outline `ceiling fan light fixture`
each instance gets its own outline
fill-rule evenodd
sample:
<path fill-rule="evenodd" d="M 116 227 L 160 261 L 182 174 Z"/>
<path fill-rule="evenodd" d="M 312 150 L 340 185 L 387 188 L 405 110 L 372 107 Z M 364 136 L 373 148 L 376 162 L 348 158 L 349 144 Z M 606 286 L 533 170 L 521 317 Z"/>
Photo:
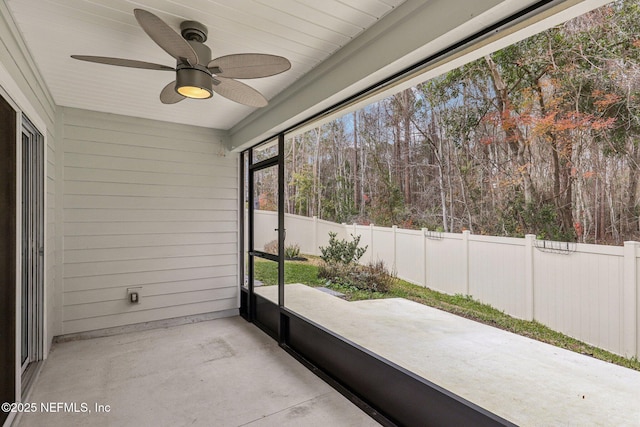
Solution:
<path fill-rule="evenodd" d="M 199 99 L 206 99 L 212 96 L 211 92 L 204 88 L 200 88 L 195 86 L 183 86 L 177 88 L 177 92 L 183 96 L 188 98 Z"/>
<path fill-rule="evenodd" d="M 81 55 L 71 55 L 73 59 L 103 64 L 141 69 L 172 71 L 176 72 L 176 79 L 164 86 L 160 93 L 160 101 L 164 104 L 174 104 L 187 98 L 198 99 L 207 99 L 212 97 L 215 88 L 216 94 L 235 102 L 251 107 L 258 108 L 268 106 L 268 101 L 259 91 L 235 79 L 249 79 L 267 77 L 289 70 L 292 66 L 286 58 L 274 55 L 256 53 L 234 54 L 222 56 L 212 60 L 210 48 L 203 43 L 207 40 L 208 31 L 206 26 L 196 21 L 185 21 L 180 24 L 181 35 L 159 17 L 143 9 L 134 9 L 134 15 L 142 29 L 156 44 L 177 61 L 176 68 L 149 62 L 121 58 Z"/>
<path fill-rule="evenodd" d="M 177 70 L 176 87 L 175 85 L 176 92 L 185 97 L 195 99 L 207 99 L 213 96 L 211 75 L 204 71 L 199 70 L 195 68 L 183 68 Z"/>

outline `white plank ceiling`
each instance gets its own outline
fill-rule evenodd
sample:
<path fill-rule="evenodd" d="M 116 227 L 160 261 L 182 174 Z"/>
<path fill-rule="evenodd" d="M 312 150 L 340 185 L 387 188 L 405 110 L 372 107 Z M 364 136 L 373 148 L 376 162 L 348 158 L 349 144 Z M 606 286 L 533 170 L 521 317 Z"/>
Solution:
<path fill-rule="evenodd" d="M 133 14 L 133 8 L 142 8 L 154 13 L 179 32 L 180 22 L 187 20 L 196 20 L 206 25 L 210 32 L 206 43 L 211 49 L 213 58 L 230 54 L 249 52 L 266 53 L 284 56 L 292 62 L 291 70 L 276 76 L 244 81 L 270 99 L 316 66 L 406 0 L 135 0 L 3 0 L 7 4 L 44 79 L 58 105 L 227 130 L 254 110 L 216 95 L 210 100 L 188 100 L 172 105 L 163 105 L 159 99 L 160 90 L 175 77 L 171 72 L 134 69 L 82 62 L 70 58 L 71 54 L 119 57 L 175 66 L 175 61 L 151 40 L 138 25 Z"/>

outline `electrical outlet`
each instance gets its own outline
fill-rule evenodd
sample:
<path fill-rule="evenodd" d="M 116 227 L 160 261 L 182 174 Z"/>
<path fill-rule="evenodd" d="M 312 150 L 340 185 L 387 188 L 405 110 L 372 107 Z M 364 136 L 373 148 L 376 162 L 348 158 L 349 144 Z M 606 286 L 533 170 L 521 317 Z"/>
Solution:
<path fill-rule="evenodd" d="M 128 299 L 131 304 L 138 304 L 140 301 L 141 291 L 142 287 L 136 287 L 134 288 L 127 288 L 127 295 Z"/>

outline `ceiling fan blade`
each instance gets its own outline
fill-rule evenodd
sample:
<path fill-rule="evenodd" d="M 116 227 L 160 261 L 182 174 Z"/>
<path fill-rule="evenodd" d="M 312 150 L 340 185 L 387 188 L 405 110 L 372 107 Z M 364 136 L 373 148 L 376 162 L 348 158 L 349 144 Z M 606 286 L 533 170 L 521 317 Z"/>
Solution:
<path fill-rule="evenodd" d="M 208 67 L 213 73 L 221 77 L 245 79 L 266 77 L 281 73 L 291 68 L 291 63 L 284 57 L 274 55 L 251 53 L 244 54 L 236 54 L 219 57 L 209 62 Z"/>
<path fill-rule="evenodd" d="M 165 23 L 162 19 L 148 11 L 141 9 L 134 9 L 134 14 L 137 20 L 140 25 L 150 38 L 169 54 L 178 60 L 186 61 L 192 65 L 198 64 L 198 56 L 194 50 L 184 38 Z"/>
<path fill-rule="evenodd" d="M 163 65 L 141 61 L 118 58 L 96 56 L 76 55 L 71 55 L 72 58 L 79 60 L 110 65 L 134 68 L 143 69 L 175 71 L 175 68 Z"/>
<path fill-rule="evenodd" d="M 183 100 L 185 97 L 176 92 L 175 87 L 176 81 L 173 81 L 164 87 L 160 94 L 160 99 L 162 103 L 167 104 L 174 104 Z"/>
<path fill-rule="evenodd" d="M 253 107 L 265 107 L 268 103 L 261 93 L 249 86 L 233 79 L 216 76 L 217 77 L 213 77 L 213 91 L 224 97 L 236 102 Z"/>

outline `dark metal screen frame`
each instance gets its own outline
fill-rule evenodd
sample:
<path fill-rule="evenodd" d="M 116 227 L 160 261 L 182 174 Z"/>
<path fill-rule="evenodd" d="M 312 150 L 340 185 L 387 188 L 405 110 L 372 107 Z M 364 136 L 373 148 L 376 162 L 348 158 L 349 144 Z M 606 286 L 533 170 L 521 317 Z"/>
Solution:
<path fill-rule="evenodd" d="M 249 312 L 258 304 L 263 307 L 258 314 L 258 320 L 250 314 L 248 318 L 279 342 L 284 349 L 383 425 L 445 425 L 512 426 L 512 423 L 420 377 L 293 312 L 284 308 L 284 198 L 279 196 L 278 210 L 279 246 L 278 305 L 253 293 L 253 284 L 249 283 L 249 295 L 247 301 Z M 408 75 L 425 68 L 437 61 L 535 14 L 560 2 L 560 0 L 540 0 L 534 4 L 496 23 L 345 99 L 278 133 L 278 186 L 280 195 L 284 194 L 284 170 L 283 151 L 285 134 L 322 117 L 331 114 L 377 90 L 391 85 Z M 253 251 L 252 226 L 250 222 L 249 249 Z M 270 136 L 254 147 L 274 139 Z M 253 276 L 253 268 L 250 262 L 250 282 Z M 251 156 L 252 147 L 243 152 Z M 378 381 L 369 381 L 371 376 L 377 377 Z M 251 219 L 253 210 L 250 203 L 249 210 Z M 252 176 L 248 183 L 252 187 Z M 340 365 L 346 365 L 350 369 L 345 369 Z"/>
<path fill-rule="evenodd" d="M 254 148 L 274 140 L 268 140 L 247 150 L 242 153 L 240 171 L 242 179 L 240 184 L 242 196 L 241 204 L 244 205 L 245 193 L 245 155 L 247 159 L 248 168 L 247 181 L 248 204 L 245 218 L 243 206 L 241 226 L 244 229 L 244 221 L 248 221 L 247 238 L 247 246 L 248 260 L 244 259 L 245 247 L 241 248 L 241 258 L 240 272 L 243 283 L 245 273 L 244 264 L 247 260 L 247 271 L 248 281 L 246 288 L 241 286 L 241 304 L 240 311 L 248 321 L 253 322 L 280 342 L 280 331 L 280 320 L 276 318 L 276 323 L 272 323 L 271 309 L 260 299 L 255 295 L 254 279 L 255 273 L 254 262 L 255 256 L 277 263 L 278 275 L 278 308 L 282 308 L 284 304 L 284 243 L 286 232 L 284 228 L 284 183 L 284 134 L 279 134 L 277 139 L 278 151 L 277 155 L 257 162 L 253 164 Z M 276 255 L 256 250 L 254 237 L 255 227 L 254 221 L 255 173 L 273 167 L 277 167 L 277 181 L 278 201 L 277 206 L 278 228 L 278 254 Z M 264 307 L 267 313 L 265 317 L 258 307 Z M 244 230 L 242 235 L 242 245 L 244 245 Z"/>

